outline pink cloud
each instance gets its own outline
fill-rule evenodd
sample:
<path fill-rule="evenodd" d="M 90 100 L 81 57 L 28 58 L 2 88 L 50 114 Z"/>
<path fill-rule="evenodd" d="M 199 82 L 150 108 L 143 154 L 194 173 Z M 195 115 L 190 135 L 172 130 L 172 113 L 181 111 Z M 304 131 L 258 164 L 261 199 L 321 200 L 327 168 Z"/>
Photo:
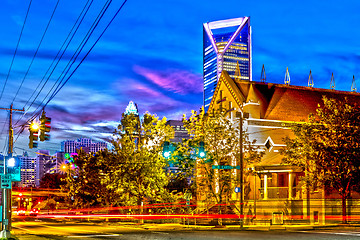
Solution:
<path fill-rule="evenodd" d="M 135 93 L 137 93 L 139 95 L 145 96 L 149 98 L 155 98 L 162 97 L 163 95 L 163 94 L 142 84 L 138 83 L 133 83 L 131 87 Z"/>
<path fill-rule="evenodd" d="M 203 91 L 203 84 L 202 77 L 196 74 L 183 70 L 174 69 L 170 70 L 162 71 L 153 70 L 145 68 L 138 66 L 134 66 L 134 71 L 138 74 L 144 77 L 160 87 L 167 90 L 183 95 L 191 93 L 199 93 Z"/>

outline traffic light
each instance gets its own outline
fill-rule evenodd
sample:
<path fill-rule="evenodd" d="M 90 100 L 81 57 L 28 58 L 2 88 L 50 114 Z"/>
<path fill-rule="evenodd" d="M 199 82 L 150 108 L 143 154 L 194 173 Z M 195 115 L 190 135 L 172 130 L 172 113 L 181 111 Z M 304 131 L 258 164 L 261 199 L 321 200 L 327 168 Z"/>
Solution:
<path fill-rule="evenodd" d="M 166 140 L 163 144 L 163 155 L 165 158 L 169 158 L 171 155 L 170 143 L 167 141 Z"/>
<path fill-rule="evenodd" d="M 204 143 L 202 140 L 199 144 L 199 156 L 200 158 L 204 158 L 206 155 L 205 148 L 204 147 Z"/>
<path fill-rule="evenodd" d="M 40 141 L 50 140 L 50 135 L 46 133 L 50 132 L 51 128 L 50 123 L 51 125 L 51 118 L 47 117 L 46 118 L 45 111 L 44 112 L 43 110 L 42 115 L 40 118 Z"/>
<path fill-rule="evenodd" d="M 35 148 L 39 147 L 38 146 L 38 143 L 36 142 L 38 139 L 38 133 L 39 127 L 37 123 L 34 122 L 30 124 L 29 131 L 30 135 L 29 136 L 29 147 L 30 149 Z"/>

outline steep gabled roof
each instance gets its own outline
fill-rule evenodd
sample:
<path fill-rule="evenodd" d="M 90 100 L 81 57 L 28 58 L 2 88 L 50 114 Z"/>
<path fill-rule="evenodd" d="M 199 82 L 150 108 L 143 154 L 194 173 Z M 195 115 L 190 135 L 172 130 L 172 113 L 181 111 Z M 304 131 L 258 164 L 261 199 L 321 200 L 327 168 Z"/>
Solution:
<path fill-rule="evenodd" d="M 234 81 L 228 74 L 226 71 L 223 71 L 218 82 L 211 102 L 209 106 L 209 110 L 214 108 L 215 103 L 216 105 L 217 97 L 219 94 L 220 89 L 224 86 L 229 92 L 235 101 L 236 106 L 240 106 L 245 99 L 246 101 L 246 99 L 243 93 L 239 89 Z"/>
<path fill-rule="evenodd" d="M 356 102 L 360 104 L 360 94 L 355 92 L 332 90 L 308 87 L 297 86 L 249 81 L 243 80 L 234 80 L 228 75 L 226 71 L 223 71 L 220 78 L 211 103 L 209 109 L 213 109 L 216 97 L 224 84 L 228 90 L 236 101 L 236 103 L 239 107 L 243 102 L 256 102 L 260 103 L 260 118 L 262 119 L 286 121 L 306 121 L 308 117 L 309 113 L 315 113 L 317 108 L 323 104 L 322 97 L 332 98 L 340 100 L 344 99 L 346 97 L 352 102 Z"/>
<path fill-rule="evenodd" d="M 315 113 L 318 107 L 323 105 L 322 97 L 325 96 L 328 98 L 333 98 L 338 100 L 342 100 L 346 97 L 352 102 L 360 103 L 360 93 L 340 91 L 298 86 L 292 86 L 280 84 L 274 84 L 274 92 L 272 96 L 264 116 L 262 117 L 265 119 L 275 120 L 294 121 L 300 121 L 307 120 L 309 113 Z"/>

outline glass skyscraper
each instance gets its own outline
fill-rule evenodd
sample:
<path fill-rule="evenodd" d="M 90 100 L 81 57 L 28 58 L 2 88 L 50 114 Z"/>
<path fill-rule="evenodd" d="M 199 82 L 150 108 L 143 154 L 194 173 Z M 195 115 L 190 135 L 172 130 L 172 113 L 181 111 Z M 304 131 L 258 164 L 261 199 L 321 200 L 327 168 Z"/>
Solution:
<path fill-rule="evenodd" d="M 227 71 L 230 77 L 238 79 L 251 81 L 251 36 L 250 17 L 243 17 L 239 18 L 203 23 L 203 67 L 204 89 L 204 107 L 206 112 L 210 104 L 218 81 L 222 71 Z M 240 74 L 236 71 L 240 70 Z M 237 63 L 239 67 L 237 68 Z"/>

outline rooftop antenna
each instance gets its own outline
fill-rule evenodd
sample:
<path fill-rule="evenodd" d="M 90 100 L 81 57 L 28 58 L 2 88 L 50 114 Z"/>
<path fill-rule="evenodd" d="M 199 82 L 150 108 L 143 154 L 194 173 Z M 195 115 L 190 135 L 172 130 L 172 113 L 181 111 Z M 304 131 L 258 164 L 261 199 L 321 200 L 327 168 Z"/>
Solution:
<path fill-rule="evenodd" d="M 308 81 L 308 87 L 313 87 L 314 85 L 314 83 L 311 70 L 310 71 Z"/>
<path fill-rule="evenodd" d="M 335 90 L 335 82 L 334 75 L 332 72 L 332 75 L 330 85 L 330 89 Z"/>
<path fill-rule="evenodd" d="M 355 78 L 353 74 L 352 86 L 351 84 L 351 90 L 352 92 L 356 92 L 357 91 Z"/>
<path fill-rule="evenodd" d="M 288 69 L 288 67 L 287 67 L 285 75 L 285 79 L 284 80 L 285 84 L 289 85 L 290 83 L 290 77 Z"/>
<path fill-rule="evenodd" d="M 264 64 L 262 66 L 261 76 L 260 81 L 262 82 L 266 82 L 266 74 Z"/>
<path fill-rule="evenodd" d="M 241 74 L 238 60 L 237 63 L 235 71 L 235 79 L 241 79 Z"/>

